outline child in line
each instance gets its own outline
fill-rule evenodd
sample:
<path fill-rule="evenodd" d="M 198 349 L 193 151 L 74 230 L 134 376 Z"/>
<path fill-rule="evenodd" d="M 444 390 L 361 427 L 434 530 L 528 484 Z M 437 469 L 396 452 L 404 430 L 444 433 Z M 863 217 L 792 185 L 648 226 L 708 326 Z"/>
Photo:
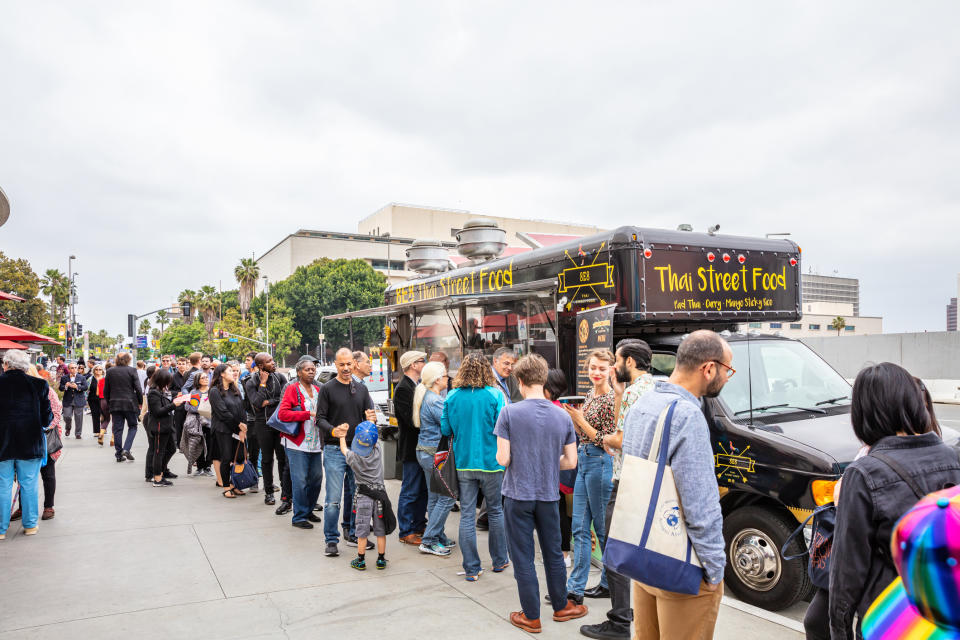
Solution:
<path fill-rule="evenodd" d="M 356 570 L 366 570 L 365 555 L 368 544 L 367 539 L 372 530 L 377 539 L 378 558 L 375 565 L 378 570 L 386 569 L 387 562 L 385 557 L 387 522 L 393 518 L 392 511 L 385 489 L 382 449 L 378 441 L 378 429 L 373 423 L 366 421 L 357 425 L 350 450 L 346 443 L 346 428 L 338 428 L 336 434 L 340 441 L 340 448 L 348 465 L 354 472 L 357 489 L 355 497 L 356 529 L 358 556 L 349 563 Z"/>

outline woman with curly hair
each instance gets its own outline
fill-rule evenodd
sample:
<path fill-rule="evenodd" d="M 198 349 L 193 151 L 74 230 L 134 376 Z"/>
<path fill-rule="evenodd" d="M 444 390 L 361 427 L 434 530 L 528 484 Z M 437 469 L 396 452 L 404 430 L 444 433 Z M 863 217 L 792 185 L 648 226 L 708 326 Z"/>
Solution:
<path fill-rule="evenodd" d="M 505 469 L 496 460 L 497 442 L 494 430 L 500 412 L 507 402 L 503 392 L 497 389 L 490 365 L 482 354 L 475 353 L 465 356 L 453 382 L 453 389 L 446 397 L 441 418 L 441 434 L 451 437 L 459 484 L 462 509 L 459 530 L 459 542 L 467 581 L 477 581 L 483 572 L 476 542 L 476 506 L 478 494 L 483 494 L 488 506 L 489 535 L 488 542 L 494 572 L 503 572 L 509 565 L 500 490 Z"/>

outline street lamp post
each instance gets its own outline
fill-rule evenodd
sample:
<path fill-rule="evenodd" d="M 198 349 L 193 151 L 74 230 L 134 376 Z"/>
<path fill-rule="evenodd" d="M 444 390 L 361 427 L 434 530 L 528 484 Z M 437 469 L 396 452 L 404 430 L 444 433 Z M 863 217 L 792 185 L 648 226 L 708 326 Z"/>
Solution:
<path fill-rule="evenodd" d="M 70 339 L 68 353 L 68 358 L 72 360 L 73 358 L 76 337 L 75 332 L 74 300 L 73 291 L 73 282 L 72 261 L 77 257 L 74 255 L 70 255 L 68 261 L 68 285 L 69 307 L 69 333 Z"/>
<path fill-rule="evenodd" d="M 267 275 L 263 276 L 265 290 L 266 304 L 266 341 L 270 346 L 269 327 L 269 283 Z M 272 346 L 267 348 L 269 348 L 271 356 L 273 355 L 273 351 Z"/>

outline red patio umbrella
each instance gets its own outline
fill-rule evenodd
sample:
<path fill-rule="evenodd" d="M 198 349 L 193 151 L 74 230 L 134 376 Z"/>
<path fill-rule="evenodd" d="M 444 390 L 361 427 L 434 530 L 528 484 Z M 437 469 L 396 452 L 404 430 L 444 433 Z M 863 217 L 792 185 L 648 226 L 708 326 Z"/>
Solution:
<path fill-rule="evenodd" d="M 8 340 L 0 340 L 0 350 L 9 350 L 13 349 L 18 350 L 24 350 L 28 349 L 28 347 L 19 343 Z"/>
<path fill-rule="evenodd" d="M 60 345 L 63 344 L 44 335 L 18 328 L 11 325 L 0 323 L 0 340 L 8 340 L 22 342 L 31 342 L 49 344 Z"/>
<path fill-rule="evenodd" d="M 2 291 L 0 291 L 0 300 L 8 300 L 21 301 L 25 301 L 25 299 L 21 297 Z"/>

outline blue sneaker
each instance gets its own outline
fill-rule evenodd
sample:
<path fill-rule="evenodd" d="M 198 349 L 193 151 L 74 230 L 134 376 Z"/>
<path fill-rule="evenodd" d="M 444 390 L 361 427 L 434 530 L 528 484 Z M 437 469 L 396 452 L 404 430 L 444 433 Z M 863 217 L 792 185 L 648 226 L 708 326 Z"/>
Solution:
<path fill-rule="evenodd" d="M 422 542 L 419 546 L 419 551 L 423 553 L 446 557 L 450 555 L 451 551 L 446 547 L 438 543 L 428 545 Z"/>

